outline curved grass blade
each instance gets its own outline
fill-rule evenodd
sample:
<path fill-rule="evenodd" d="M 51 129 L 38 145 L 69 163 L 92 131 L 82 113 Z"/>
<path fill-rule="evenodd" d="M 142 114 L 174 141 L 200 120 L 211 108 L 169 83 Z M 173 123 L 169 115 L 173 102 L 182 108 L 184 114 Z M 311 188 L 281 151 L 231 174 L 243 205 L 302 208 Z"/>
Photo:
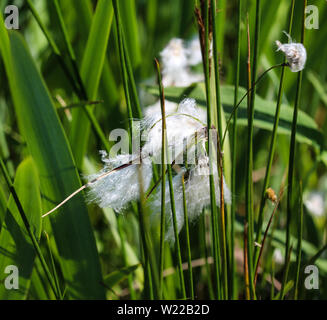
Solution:
<path fill-rule="evenodd" d="M 2 227 L 0 238 L 0 270 L 4 271 L 7 266 L 13 265 L 17 267 L 19 274 L 18 283 L 19 287 L 15 290 L 8 290 L 3 283 L 0 287 L 0 300 L 18 300 L 25 299 L 28 293 L 36 253 L 29 235 L 25 228 L 23 220 L 22 220 L 14 199 L 11 194 L 8 203 L 7 212 Z M 28 158 L 21 163 L 17 170 L 14 186 L 29 223 L 36 238 L 39 239 L 41 232 L 41 201 L 38 175 L 36 167 L 31 158 Z M 8 274 L 1 272 L 1 282 L 4 281 Z"/>
<path fill-rule="evenodd" d="M 0 25 L 1 51 L 4 60 L 16 113 L 20 129 L 26 141 L 30 152 L 38 168 L 45 211 L 50 208 L 81 185 L 67 140 L 55 110 L 54 106 L 44 82 L 22 38 L 16 32 L 10 33 L 10 41 L 2 21 Z M 90 223 L 87 210 L 81 194 L 66 204 L 58 214 L 51 216 L 51 222 L 60 257 L 61 267 L 68 289 L 69 298 L 82 299 L 104 299 L 104 289 L 100 284 L 102 277 L 93 233 Z"/>

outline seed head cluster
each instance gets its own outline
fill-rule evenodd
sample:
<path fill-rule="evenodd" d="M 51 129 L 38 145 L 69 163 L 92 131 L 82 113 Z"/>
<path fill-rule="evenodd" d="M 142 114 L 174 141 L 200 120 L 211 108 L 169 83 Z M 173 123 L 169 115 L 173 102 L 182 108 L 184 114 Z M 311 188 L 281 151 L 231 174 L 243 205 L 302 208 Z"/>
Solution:
<path fill-rule="evenodd" d="M 181 177 L 185 174 L 185 186 L 187 207 L 190 220 L 197 218 L 210 203 L 209 164 L 209 157 L 207 153 L 205 143 L 207 139 L 206 114 L 203 109 L 198 108 L 194 99 L 185 99 L 179 105 L 176 112 L 166 117 L 167 143 L 169 158 L 169 163 L 175 163 L 174 168 L 173 187 L 178 227 L 179 231 L 184 223 L 183 195 L 182 190 Z M 144 194 L 148 191 L 153 175 L 153 163 L 159 163 L 162 155 L 162 126 L 161 115 L 146 116 L 141 122 L 142 136 L 146 136 L 146 141 L 137 154 L 129 155 L 119 155 L 113 159 L 109 158 L 105 152 L 101 151 L 104 168 L 100 173 L 89 176 L 89 181 L 96 181 L 90 184 L 90 190 L 88 194 L 89 201 L 98 203 L 100 207 L 111 207 L 117 212 L 121 212 L 126 209 L 130 202 L 139 199 L 142 186 Z M 166 240 L 173 240 L 172 215 L 168 181 L 166 191 L 166 217 L 168 227 L 166 236 Z M 160 216 L 161 200 L 161 190 L 159 186 L 155 193 L 149 197 L 148 205 L 154 217 Z M 216 161 L 213 161 L 212 172 L 214 179 L 216 194 L 216 201 L 219 206 L 220 201 L 219 178 Z M 224 182 L 224 193 L 226 203 L 230 202 L 230 191 Z M 116 169 L 113 173 L 101 179 L 97 180 L 103 173 Z"/>

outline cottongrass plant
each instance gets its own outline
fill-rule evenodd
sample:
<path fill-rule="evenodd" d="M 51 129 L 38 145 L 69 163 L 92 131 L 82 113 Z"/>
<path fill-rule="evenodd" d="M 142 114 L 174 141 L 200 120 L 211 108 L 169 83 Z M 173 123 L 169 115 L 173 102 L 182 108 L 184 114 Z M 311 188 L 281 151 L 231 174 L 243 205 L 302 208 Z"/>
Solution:
<path fill-rule="evenodd" d="M 178 231 L 183 227 L 184 223 L 182 176 L 185 176 L 185 190 L 189 220 L 195 220 L 210 204 L 209 171 L 209 158 L 205 144 L 207 140 L 208 130 L 206 126 L 206 115 L 204 110 L 197 107 L 194 99 L 185 99 L 180 103 L 176 112 L 166 116 L 167 145 L 171 160 L 176 166 L 176 174 L 173 179 L 173 184 Z M 101 207 L 111 207 L 117 212 L 123 212 L 131 201 L 139 200 L 140 190 L 138 173 L 140 169 L 143 177 L 143 189 L 148 191 L 152 178 L 152 163 L 160 163 L 162 151 L 162 126 L 161 115 L 156 114 L 144 118 L 141 123 L 142 135 L 146 141 L 140 150 L 139 154 L 122 154 L 110 159 L 105 151 L 101 151 L 104 168 L 97 174 L 88 176 L 89 184 L 88 198 L 90 202 L 95 202 Z M 165 238 L 174 242 L 174 236 L 168 181 L 166 191 L 166 211 L 168 230 Z M 160 213 L 161 201 L 161 188 L 159 187 L 157 193 L 150 198 L 152 211 L 156 214 Z M 213 173 L 216 193 L 216 204 L 220 204 L 219 178 L 217 165 L 213 164 Z M 231 198 L 229 190 L 224 181 L 225 202 L 229 203 Z M 108 172 L 112 173 L 104 176 Z"/>
<path fill-rule="evenodd" d="M 145 115 L 142 119 L 139 109 L 140 134 L 129 138 L 132 146 L 134 139 L 141 139 L 140 149 L 110 156 L 107 151 L 100 151 L 103 168 L 97 173 L 85 176 L 87 183 L 72 194 L 59 205 L 44 216 L 48 215 L 79 192 L 87 188 L 87 202 L 97 204 L 102 208 L 110 208 L 119 214 L 131 211 L 140 219 L 141 249 L 141 260 L 144 260 L 145 287 L 150 298 L 166 297 L 164 275 L 166 247 L 160 243 L 159 272 L 159 282 L 156 278 L 155 240 L 153 245 L 147 222 L 152 222 L 151 228 L 163 230 L 160 237 L 174 246 L 177 253 L 180 282 L 179 294 L 186 299 L 179 234 L 185 225 L 188 259 L 190 295 L 194 299 L 190 237 L 188 222 L 197 222 L 202 213 L 203 231 L 202 238 L 206 251 L 207 279 L 214 291 L 213 297 L 221 299 L 234 298 L 236 266 L 235 249 L 240 246 L 234 239 L 236 219 L 236 197 L 229 189 L 224 177 L 224 153 L 221 149 L 224 145 L 230 121 L 234 121 L 233 166 L 237 164 L 236 144 L 237 138 L 237 110 L 244 98 L 248 96 L 248 132 L 246 154 L 246 197 L 244 205 L 246 215 L 244 223 L 241 227 L 244 234 L 244 258 L 245 298 L 257 299 L 260 286 L 256 284 L 265 276 L 266 266 L 262 260 L 271 243 L 269 232 L 274 233 L 274 221 L 281 196 L 267 197 L 272 188 L 268 188 L 269 176 L 274 153 L 283 88 L 284 68 L 289 67 L 292 72 L 300 72 L 305 68 L 307 53 L 303 43 L 295 43 L 286 31 L 289 43 L 275 42 L 277 49 L 285 55 L 284 63 L 273 66 L 257 77 L 259 68 L 260 28 L 261 23 L 260 0 L 256 1 L 255 18 L 254 54 L 248 65 L 249 89 L 239 101 L 238 84 L 240 78 L 241 8 L 242 1 L 238 1 L 238 30 L 237 57 L 235 75 L 235 91 L 233 108 L 224 131 L 219 117 L 225 117 L 220 94 L 220 70 L 216 35 L 219 33 L 214 23 L 218 11 L 214 1 L 201 1 L 197 13 L 200 37 L 195 37 L 188 41 L 177 38 L 172 38 L 160 53 L 161 72 L 159 76 L 160 100 L 149 106 L 142 106 Z M 283 67 L 279 92 L 266 177 L 258 222 L 255 229 L 253 174 L 254 133 L 256 88 L 259 81 L 271 70 L 278 67 Z M 122 70 L 130 133 L 132 133 L 135 120 L 132 103 L 138 100 L 131 64 L 129 60 L 124 32 L 120 22 L 118 2 L 114 0 L 114 4 L 120 62 Z M 187 97 L 178 104 L 164 99 L 163 87 L 188 87 L 195 83 L 205 81 L 206 109 L 198 106 L 195 99 Z M 290 271 L 292 247 L 290 231 L 290 210 L 295 208 L 288 194 L 287 238 L 285 255 L 282 260 L 277 248 L 272 259 L 283 266 L 284 276 L 279 296 L 282 300 L 288 292 L 287 279 Z M 297 116 L 301 82 L 301 72 L 298 83 L 292 133 L 291 156 L 289 162 L 291 180 L 293 173 Z M 298 231 L 296 271 L 296 298 L 298 295 L 299 273 L 301 263 L 303 217 L 302 198 L 301 194 L 301 214 Z M 273 201 L 274 210 L 266 227 L 263 242 L 261 238 L 266 197 Z M 312 193 L 309 200 L 305 202 L 307 209 L 321 207 L 321 199 Z M 204 74 L 194 72 L 191 68 L 202 62 L 204 66 Z M 232 191 L 237 189 L 237 175 L 234 167 Z M 289 31 L 290 35 L 294 8 L 294 0 L 291 5 Z M 124 242 L 122 220 L 119 220 L 120 239 Z M 209 207 L 211 212 L 210 230 L 206 218 Z M 228 207 L 233 198 L 233 213 L 229 216 Z M 209 254 L 214 266 L 214 278 L 209 263 Z M 134 290 L 132 278 L 129 278 L 129 289 Z M 127 247 L 123 246 L 125 265 Z M 162 163 L 167 152 L 166 163 Z M 157 173 L 160 167 L 161 175 Z M 135 291 L 131 292 L 135 298 Z M 254 241 L 255 230 L 257 235 Z"/>

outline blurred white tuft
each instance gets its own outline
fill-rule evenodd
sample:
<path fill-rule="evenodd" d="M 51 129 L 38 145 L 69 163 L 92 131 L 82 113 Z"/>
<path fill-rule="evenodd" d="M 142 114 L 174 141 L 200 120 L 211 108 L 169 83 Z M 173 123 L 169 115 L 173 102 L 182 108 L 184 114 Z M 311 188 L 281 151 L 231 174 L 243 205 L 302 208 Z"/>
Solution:
<path fill-rule="evenodd" d="M 324 196 L 323 192 L 313 191 L 312 193 L 311 191 L 304 202 L 305 205 L 309 212 L 313 215 L 317 217 L 320 217 L 324 215 L 326 207 Z"/>

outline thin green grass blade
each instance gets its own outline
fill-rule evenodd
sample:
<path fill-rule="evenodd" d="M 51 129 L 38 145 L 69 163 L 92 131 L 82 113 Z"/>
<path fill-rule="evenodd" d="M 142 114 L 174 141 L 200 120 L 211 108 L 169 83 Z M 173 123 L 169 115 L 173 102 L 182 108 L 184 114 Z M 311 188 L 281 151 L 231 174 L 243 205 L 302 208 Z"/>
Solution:
<path fill-rule="evenodd" d="M 230 250 L 230 280 L 230 298 L 233 299 L 235 298 L 234 294 L 235 290 L 235 250 L 235 229 L 234 224 L 236 213 L 236 197 L 232 197 L 231 210 L 231 225 L 230 229 L 231 233 Z M 235 67 L 234 88 L 235 86 L 234 97 L 234 109 L 237 104 L 238 100 L 238 93 L 240 73 L 240 53 L 241 31 L 241 12 L 242 0 L 238 0 L 237 7 L 237 34 Z M 237 132 L 238 126 L 237 122 L 238 114 L 237 110 L 236 110 L 233 117 L 232 140 L 232 152 L 231 193 L 236 195 L 236 178 L 237 156 Z"/>
<path fill-rule="evenodd" d="M 294 300 L 298 300 L 299 290 L 299 286 L 300 272 L 301 264 L 302 248 L 303 228 L 303 197 L 302 186 L 302 182 L 300 182 L 300 214 L 298 218 L 298 224 L 297 222 L 298 228 L 298 235 L 296 261 L 296 270 L 294 296 Z"/>
<path fill-rule="evenodd" d="M 218 223 L 214 179 L 212 174 L 213 158 L 214 153 L 213 148 L 213 138 L 210 130 L 208 137 L 208 149 L 209 159 L 210 173 L 208 178 L 210 185 L 210 196 L 211 216 L 212 238 L 212 247 L 214 258 L 214 270 L 216 286 L 215 289 L 215 296 L 219 299 L 221 295 L 220 280 L 220 259 L 219 255 L 220 249 L 219 244 Z M 203 63 L 205 79 L 205 91 L 207 114 L 207 126 L 211 130 L 211 127 L 214 122 L 214 112 L 212 108 L 210 81 L 210 66 L 209 49 L 210 45 L 209 34 L 209 22 L 210 18 L 209 9 L 209 1 L 207 0 L 203 3 L 204 5 L 202 14 L 202 18 L 204 23 L 204 34 L 202 34 L 203 39 L 204 43 L 203 54 Z"/>
<path fill-rule="evenodd" d="M 115 16 L 117 34 L 118 50 L 119 55 L 120 59 L 121 68 L 123 83 L 126 102 L 128 112 L 129 134 L 130 148 L 133 140 L 132 134 L 133 130 L 133 115 L 131 103 L 130 92 L 128 83 L 127 64 L 124 46 L 124 39 L 123 28 L 121 22 L 119 4 L 118 0 L 113 0 L 113 4 Z"/>
<path fill-rule="evenodd" d="M 290 266 L 291 262 L 291 256 L 293 248 L 293 247 L 291 244 L 289 251 L 286 256 L 287 256 L 287 259 L 285 260 L 284 271 L 284 276 L 279 297 L 280 300 L 284 300 L 284 298 L 287 293 L 287 287 L 288 283 L 287 282 L 289 271 Z M 292 281 L 292 285 L 295 283 L 291 280 Z"/>
<path fill-rule="evenodd" d="M 252 63 L 252 77 L 250 102 L 248 112 L 248 137 L 247 146 L 246 175 L 246 220 L 248 224 L 248 238 L 247 242 L 248 248 L 248 261 L 249 279 L 250 291 L 251 299 L 255 299 L 255 290 L 253 280 L 254 273 L 253 264 L 254 238 L 254 223 L 253 200 L 253 182 L 252 178 L 253 166 L 253 126 L 255 110 L 255 104 L 256 90 L 255 86 L 257 74 L 257 70 L 259 57 L 259 45 L 260 29 L 261 7 L 261 0 L 256 0 L 256 15 L 255 26 L 254 45 L 254 49 Z"/>
<path fill-rule="evenodd" d="M 55 299 L 55 297 L 51 295 L 52 291 L 48 289 L 45 283 L 41 277 L 38 268 L 42 268 L 38 266 L 40 263 L 37 259 L 35 262 L 31 277 L 31 281 L 29 293 L 28 297 L 29 299 L 46 300 L 50 300 Z"/>
<path fill-rule="evenodd" d="M 173 186 L 172 177 L 172 166 L 170 163 L 169 157 L 168 160 L 168 166 L 167 164 L 168 178 L 169 184 L 170 198 L 172 217 L 174 233 L 175 240 L 175 244 L 176 258 L 178 267 L 180 286 L 181 291 L 183 300 L 184 299 L 186 299 L 186 294 L 184 278 L 182 264 L 182 260 L 180 244 L 179 238 L 177 221 L 176 214 L 175 203 Z"/>
<path fill-rule="evenodd" d="M 194 299 L 194 292 L 193 277 L 192 264 L 192 260 L 190 242 L 189 227 L 189 223 L 187 211 L 187 205 L 185 191 L 185 187 L 184 174 L 182 177 L 183 202 L 184 214 L 185 227 L 186 235 L 187 250 L 188 262 L 189 283 L 190 296 L 193 301 Z"/>
<path fill-rule="evenodd" d="M 299 106 L 301 92 L 302 82 L 302 77 L 303 73 L 301 70 L 298 74 L 297 79 L 296 94 L 294 106 L 291 137 L 290 148 L 288 178 L 287 201 L 286 239 L 285 250 L 285 262 L 287 259 L 287 255 L 290 248 L 290 239 L 292 212 L 294 209 L 294 195 L 293 193 L 295 157 L 295 149 L 297 129 L 297 125 Z M 307 1 L 303 0 L 303 7 L 301 31 L 301 43 L 304 43 L 305 21 L 306 13 L 305 13 Z M 282 286 L 282 291 L 285 286 L 287 279 L 287 273 L 285 269 L 284 276 Z M 284 297 L 281 295 L 282 299 Z"/>
<path fill-rule="evenodd" d="M 160 229 L 160 240 L 159 272 L 159 296 L 161 300 L 163 297 L 163 274 L 164 264 L 165 242 L 165 233 L 166 203 L 165 196 L 166 198 L 166 174 L 167 152 L 166 148 L 167 142 L 166 121 L 165 108 L 165 102 L 164 89 L 162 83 L 160 67 L 159 63 L 157 59 L 155 59 L 155 64 L 157 72 L 158 78 L 159 89 L 160 97 L 161 113 L 162 123 L 161 160 L 161 206 Z"/>
<path fill-rule="evenodd" d="M 291 291 L 294 285 L 294 281 L 292 280 L 291 280 L 286 284 L 285 289 L 283 294 L 284 296 Z M 274 297 L 273 298 L 272 300 L 281 300 L 281 292 L 280 292 Z"/>

